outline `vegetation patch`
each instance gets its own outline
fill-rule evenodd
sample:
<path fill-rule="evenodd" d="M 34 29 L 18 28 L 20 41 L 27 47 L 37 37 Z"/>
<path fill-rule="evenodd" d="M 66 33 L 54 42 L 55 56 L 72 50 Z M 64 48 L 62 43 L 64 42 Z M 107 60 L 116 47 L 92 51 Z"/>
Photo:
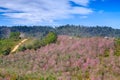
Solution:
<path fill-rule="evenodd" d="M 114 55 L 116 56 L 120 56 L 120 38 L 119 38 L 115 40 L 115 50 Z"/>
<path fill-rule="evenodd" d="M 43 39 L 37 39 L 37 38 L 29 41 L 29 42 L 24 44 L 21 46 L 20 46 L 18 50 L 21 51 L 25 51 L 27 49 L 31 50 L 32 49 L 36 50 L 43 46 L 47 45 L 51 43 L 55 43 L 57 40 L 57 34 L 53 32 L 49 32 Z"/>

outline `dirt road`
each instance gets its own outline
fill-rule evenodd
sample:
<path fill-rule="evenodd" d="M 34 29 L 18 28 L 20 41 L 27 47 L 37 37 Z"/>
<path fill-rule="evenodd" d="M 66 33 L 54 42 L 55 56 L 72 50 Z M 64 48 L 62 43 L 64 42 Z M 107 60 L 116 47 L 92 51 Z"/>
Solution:
<path fill-rule="evenodd" d="M 11 52 L 12 53 L 16 51 L 22 43 L 23 43 L 29 39 L 25 39 L 23 40 L 19 43 L 19 44 L 15 46 Z"/>

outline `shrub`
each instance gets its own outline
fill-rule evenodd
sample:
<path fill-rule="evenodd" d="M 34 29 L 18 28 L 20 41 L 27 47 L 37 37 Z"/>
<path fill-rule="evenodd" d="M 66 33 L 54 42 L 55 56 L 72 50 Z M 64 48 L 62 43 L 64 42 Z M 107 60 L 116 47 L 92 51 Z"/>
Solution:
<path fill-rule="evenodd" d="M 115 42 L 115 50 L 114 55 L 116 56 L 120 56 L 120 39 L 116 39 Z"/>
<path fill-rule="evenodd" d="M 32 49 L 36 50 L 42 46 L 41 41 L 39 40 L 34 40 L 30 43 L 25 45 L 27 46 L 24 46 L 28 49 Z"/>
<path fill-rule="evenodd" d="M 21 51 L 25 51 L 27 48 L 23 45 L 24 46 L 20 46 L 18 50 Z"/>
<path fill-rule="evenodd" d="M 3 55 L 9 55 L 11 51 L 11 48 L 8 48 L 2 51 Z"/>
<path fill-rule="evenodd" d="M 43 41 L 45 45 L 48 44 L 56 42 L 57 38 L 57 37 L 56 33 L 52 32 L 49 32 L 45 38 L 44 37 Z"/>
<path fill-rule="evenodd" d="M 39 40 L 35 40 L 33 44 L 33 49 L 36 50 L 41 47 L 40 41 Z"/>
<path fill-rule="evenodd" d="M 30 50 L 34 47 L 33 46 L 32 44 L 28 44 L 27 46 L 26 44 L 26 48 Z"/>
<path fill-rule="evenodd" d="M 110 54 L 109 49 L 106 49 L 104 53 L 104 57 L 109 57 L 109 52 Z"/>

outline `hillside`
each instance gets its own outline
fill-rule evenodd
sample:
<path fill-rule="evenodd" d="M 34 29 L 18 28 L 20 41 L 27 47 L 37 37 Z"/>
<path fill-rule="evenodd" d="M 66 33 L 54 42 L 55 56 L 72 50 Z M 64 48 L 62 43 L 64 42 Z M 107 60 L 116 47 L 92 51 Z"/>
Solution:
<path fill-rule="evenodd" d="M 36 50 L 27 50 L 23 52 L 20 52 L 16 54 L 11 54 L 7 56 L 1 56 L 0 59 L 0 79 L 16 80 L 120 80 L 120 57 L 117 55 L 116 57 L 115 53 L 117 49 L 119 50 L 120 48 L 116 44 L 115 40 L 112 38 L 108 38 L 108 39 L 100 37 L 83 38 L 71 37 L 63 35 L 60 36 L 59 35 L 56 43 L 53 43 Z"/>
<path fill-rule="evenodd" d="M 12 32 L 20 32 L 25 35 L 23 36 L 26 37 L 32 37 L 43 38 L 48 32 L 52 31 L 58 34 L 59 35 L 67 35 L 71 36 L 86 37 L 94 37 L 98 36 L 103 37 L 107 36 L 110 37 L 120 37 L 120 29 L 114 29 L 110 27 L 104 26 L 90 26 L 92 27 L 87 26 L 83 26 L 77 25 L 79 26 L 75 25 L 62 25 L 64 26 L 59 26 L 55 27 L 55 28 L 51 26 L 52 27 L 48 26 L 14 26 L 10 27 L 0 26 L 0 38 L 7 38 L 11 31 Z"/>

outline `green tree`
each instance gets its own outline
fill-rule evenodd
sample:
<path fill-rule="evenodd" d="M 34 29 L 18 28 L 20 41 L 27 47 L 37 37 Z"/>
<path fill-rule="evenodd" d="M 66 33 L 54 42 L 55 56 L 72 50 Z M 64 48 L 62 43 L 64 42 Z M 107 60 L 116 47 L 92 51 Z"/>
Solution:
<path fill-rule="evenodd" d="M 44 37 L 43 41 L 45 45 L 48 44 L 56 42 L 57 38 L 57 34 L 53 32 L 49 32 L 45 38 Z"/>
<path fill-rule="evenodd" d="M 18 40 L 20 38 L 19 35 L 20 37 L 20 32 L 11 32 L 9 38 L 12 39 Z"/>

